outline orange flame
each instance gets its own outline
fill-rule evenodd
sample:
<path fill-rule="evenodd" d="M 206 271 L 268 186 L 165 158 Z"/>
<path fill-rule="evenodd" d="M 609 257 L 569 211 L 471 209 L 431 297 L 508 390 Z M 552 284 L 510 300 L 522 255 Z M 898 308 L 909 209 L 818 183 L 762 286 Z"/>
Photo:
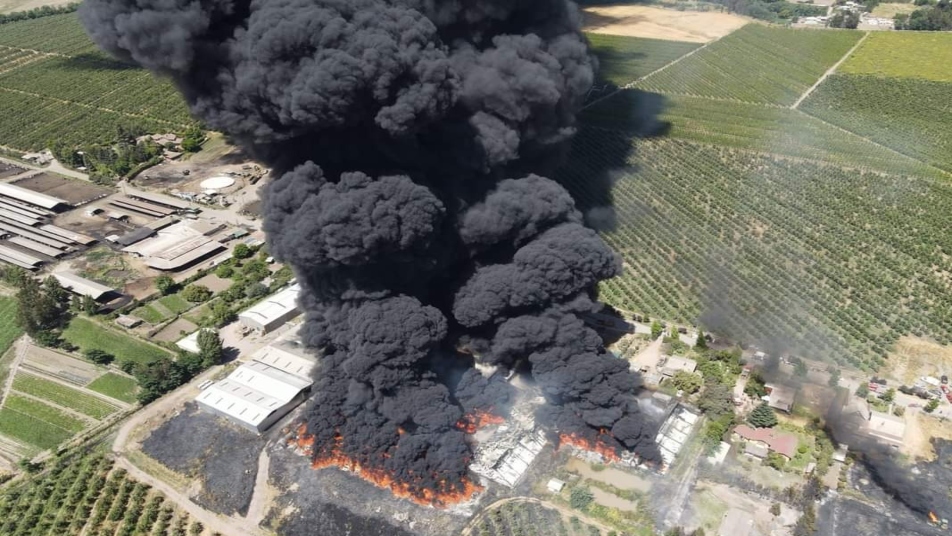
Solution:
<path fill-rule="evenodd" d="M 477 430 L 486 426 L 503 424 L 506 420 L 502 417 L 486 411 L 478 410 L 471 414 L 467 414 L 456 423 L 456 427 L 468 434 L 474 434 Z"/>
<path fill-rule="evenodd" d="M 927 514 L 930 520 L 933 524 L 937 524 L 939 521 L 936 515 L 931 511 Z"/>
<path fill-rule="evenodd" d="M 615 449 L 599 439 L 593 441 L 574 434 L 560 434 L 559 439 L 559 445 L 570 445 L 583 450 L 596 453 L 602 456 L 608 462 L 617 462 L 621 460 L 620 456 Z M 609 435 L 601 431 L 600 435 Z"/>
<path fill-rule="evenodd" d="M 475 494 L 484 489 L 466 478 L 455 488 L 450 488 L 444 479 L 439 481 L 439 489 L 435 490 L 424 487 L 421 482 L 405 482 L 397 480 L 396 476 L 383 470 L 363 466 L 358 462 L 339 451 L 344 438 L 338 435 L 334 439 L 336 444 L 330 455 L 312 461 L 312 468 L 321 469 L 333 466 L 352 473 L 364 480 L 380 488 L 389 490 L 396 497 L 406 499 L 423 506 L 443 507 L 467 501 Z M 289 441 L 309 456 L 313 456 L 314 446 L 314 437 L 306 432 L 306 426 L 302 423 L 297 430 L 297 436 Z"/>

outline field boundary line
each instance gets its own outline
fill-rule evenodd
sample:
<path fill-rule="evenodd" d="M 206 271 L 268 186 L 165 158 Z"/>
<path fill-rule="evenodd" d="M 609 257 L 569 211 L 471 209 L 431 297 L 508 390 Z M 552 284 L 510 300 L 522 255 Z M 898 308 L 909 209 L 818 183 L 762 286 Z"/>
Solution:
<path fill-rule="evenodd" d="M 46 380 L 91 396 L 101 400 L 112 407 L 116 410 L 122 410 L 132 406 L 128 404 L 112 398 L 100 393 L 81 387 L 69 383 L 56 377 L 41 373 L 34 372 L 25 368 L 21 370 L 25 374 L 33 376 L 42 380 Z M 49 404 L 60 406 L 60 404 L 44 399 Z"/>
<path fill-rule="evenodd" d="M 24 95 L 49 102 L 53 102 L 69 106 L 73 106 L 110 113 L 125 117 L 129 117 L 150 120 L 174 126 L 183 126 L 179 124 L 168 120 L 145 115 L 119 111 L 107 108 L 58 98 L 8 87 L 0 85 L 0 91 L 4 91 L 12 93 Z"/>
<path fill-rule="evenodd" d="M 23 52 L 30 52 L 41 55 L 52 57 L 72 58 L 73 56 L 68 55 L 60 53 L 50 52 L 33 49 L 18 47 L 7 45 L 0 45 L 0 48 L 3 48 L 11 50 L 15 50 Z"/>
<path fill-rule="evenodd" d="M 87 425 L 83 428 L 86 429 L 102 421 L 72 409 L 62 406 L 53 402 L 31 394 L 18 391 L 13 391 L 13 394 L 20 397 L 29 399 L 62 411 L 66 414 L 85 423 Z"/>
<path fill-rule="evenodd" d="M 851 49 L 850 49 L 832 66 L 808 89 L 806 90 L 790 108 L 795 110 L 799 108 L 800 104 L 820 85 L 824 82 L 827 77 L 835 72 L 841 64 L 845 62 L 865 41 L 870 36 L 870 31 L 866 31 L 861 39 L 858 40 Z"/>
<path fill-rule="evenodd" d="M 4 406 L 9 393 L 12 389 L 14 379 L 20 367 L 20 364 L 24 361 L 30 341 L 28 335 L 23 335 L 15 341 L 13 348 L 15 352 L 15 357 L 10 367 L 10 371 L 3 387 L 3 391 L 0 394 L 0 407 Z"/>
<path fill-rule="evenodd" d="M 582 107 L 580 111 L 584 110 L 619 93 L 624 90 L 633 88 L 638 83 L 666 69 L 718 41 L 725 36 L 721 36 L 698 47 L 651 72 L 644 75 L 630 82 L 603 96 L 596 99 Z"/>

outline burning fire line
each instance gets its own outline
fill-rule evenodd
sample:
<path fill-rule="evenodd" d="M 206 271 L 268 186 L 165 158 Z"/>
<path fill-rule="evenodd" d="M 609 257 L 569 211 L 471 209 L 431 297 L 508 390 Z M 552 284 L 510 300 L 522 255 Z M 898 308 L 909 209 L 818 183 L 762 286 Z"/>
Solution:
<path fill-rule="evenodd" d="M 570 445 L 583 450 L 596 453 L 602 456 L 608 462 L 619 462 L 621 459 L 617 451 L 605 443 L 598 439 L 592 441 L 573 433 L 574 434 L 560 434 L 559 439 L 559 446 Z M 608 435 L 604 431 L 599 435 Z"/>
<path fill-rule="evenodd" d="M 335 436 L 336 445 L 330 455 L 313 460 L 311 465 L 315 470 L 330 467 L 336 467 L 354 474 L 363 480 L 380 488 L 389 490 L 395 497 L 406 499 L 423 506 L 443 507 L 464 502 L 484 488 L 464 478 L 455 489 L 448 488 L 446 480 L 439 480 L 439 489 L 435 490 L 410 482 L 399 481 L 395 476 L 383 470 L 363 466 L 357 461 L 340 452 L 340 444 L 344 442 L 342 436 Z M 311 458 L 314 452 L 314 437 L 306 432 L 306 426 L 302 424 L 298 427 L 296 437 L 289 441 Z"/>
<path fill-rule="evenodd" d="M 456 423 L 456 427 L 468 434 L 474 434 L 477 430 L 486 426 L 503 424 L 506 420 L 502 417 L 486 411 L 479 410 L 471 414 L 466 414 L 461 420 Z"/>

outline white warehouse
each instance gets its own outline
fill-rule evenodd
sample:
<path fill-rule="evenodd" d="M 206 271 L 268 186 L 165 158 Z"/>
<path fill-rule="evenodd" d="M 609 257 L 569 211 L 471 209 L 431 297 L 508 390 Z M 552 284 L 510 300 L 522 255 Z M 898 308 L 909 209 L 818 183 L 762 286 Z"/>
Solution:
<path fill-rule="evenodd" d="M 272 296 L 266 298 L 238 315 L 239 322 L 246 328 L 260 334 L 268 333 L 281 326 L 300 313 L 297 303 L 300 285 L 294 284 Z"/>

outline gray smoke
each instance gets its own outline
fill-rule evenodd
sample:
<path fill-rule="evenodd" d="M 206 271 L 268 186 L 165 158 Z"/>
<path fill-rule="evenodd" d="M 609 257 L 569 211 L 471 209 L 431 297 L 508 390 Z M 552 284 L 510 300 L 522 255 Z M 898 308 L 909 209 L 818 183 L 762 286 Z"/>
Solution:
<path fill-rule="evenodd" d="M 468 371 L 474 358 L 456 351 L 465 344 L 480 351 L 475 359 L 511 366 L 523 362 L 551 403 L 539 417 L 554 431 L 605 440 L 654 460 L 658 454 L 634 399 L 639 383 L 624 361 L 613 358 L 577 315 L 596 308 L 596 283 L 619 273 L 619 259 L 583 221 L 570 195 L 554 181 L 532 174 L 557 160 L 575 131 L 575 114 L 593 81 L 594 61 L 588 52 L 574 4 L 560 0 L 87 0 L 79 11 L 84 24 L 101 48 L 173 79 L 196 115 L 212 128 L 223 131 L 276 170 L 264 196 L 265 226 L 272 255 L 292 264 L 302 284 L 306 343 L 322 351 L 321 365 L 308 414 L 308 431 L 315 436 L 314 457 L 346 456 L 366 467 L 391 474 L 422 498 L 425 491 L 455 491 L 463 480 L 471 451 L 458 424 L 465 411 L 504 407 L 509 386 Z"/>

